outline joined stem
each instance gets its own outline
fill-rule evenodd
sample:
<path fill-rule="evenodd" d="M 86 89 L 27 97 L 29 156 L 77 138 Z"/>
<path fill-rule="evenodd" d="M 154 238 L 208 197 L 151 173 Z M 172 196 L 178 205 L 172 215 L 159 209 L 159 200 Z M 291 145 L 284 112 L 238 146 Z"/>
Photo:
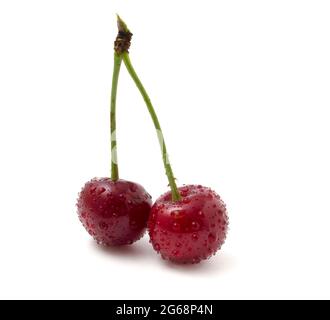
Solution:
<path fill-rule="evenodd" d="M 129 55 L 127 51 L 126 51 L 121 54 L 125 65 L 130 75 L 135 83 L 143 98 L 145 102 L 158 135 L 158 137 L 162 153 L 162 157 L 165 170 L 168 179 L 172 194 L 172 201 L 180 201 L 181 197 L 176 184 L 175 179 L 168 157 L 167 150 L 162 131 L 159 121 L 153 106 L 149 97 L 146 91 L 135 70 L 132 65 Z"/>
<path fill-rule="evenodd" d="M 112 82 L 111 96 L 110 109 L 110 122 L 111 144 L 111 180 L 116 182 L 119 178 L 119 174 L 117 158 L 117 150 L 116 127 L 116 105 L 117 91 L 120 69 L 122 61 L 122 56 L 114 52 L 114 64 Z"/>

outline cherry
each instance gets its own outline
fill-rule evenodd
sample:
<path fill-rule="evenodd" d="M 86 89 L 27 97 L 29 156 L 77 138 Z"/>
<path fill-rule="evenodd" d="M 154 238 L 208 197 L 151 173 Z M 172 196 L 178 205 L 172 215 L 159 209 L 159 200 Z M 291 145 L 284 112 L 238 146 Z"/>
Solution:
<path fill-rule="evenodd" d="M 99 243 L 109 246 L 131 244 L 141 238 L 146 229 L 147 221 L 151 207 L 151 197 L 142 186 L 136 183 L 119 179 L 117 156 L 116 121 L 116 102 L 118 81 L 122 59 L 122 50 L 128 50 L 130 42 L 130 34 L 119 31 L 115 42 L 114 53 L 114 63 L 112 83 L 110 114 L 111 144 L 111 178 L 95 178 L 86 183 L 80 192 L 77 204 L 79 218 L 83 225 L 90 234 Z"/>
<path fill-rule="evenodd" d="M 170 164 L 162 131 L 158 118 L 148 95 L 131 62 L 127 48 L 121 55 L 124 63 L 131 77 L 135 83 L 144 100 L 156 130 L 161 148 L 164 167 L 168 179 L 171 192 L 167 192 L 156 201 L 152 208 L 148 224 L 150 240 L 155 250 L 161 254 L 164 258 L 174 262 L 187 263 L 196 263 L 209 257 L 217 251 L 224 242 L 226 236 L 228 221 L 225 205 L 217 194 L 209 188 L 193 185 L 177 188 L 174 175 Z M 123 39 L 131 39 L 132 35 L 124 22 L 118 16 L 118 27 L 122 30 Z M 119 47 L 128 48 L 130 46 L 124 46 L 122 41 Z"/>
<path fill-rule="evenodd" d="M 218 195 L 210 189 L 199 185 L 189 185 L 178 188 L 182 199 L 173 203 L 170 191 L 158 198 L 152 208 L 148 224 L 150 240 L 154 248 L 164 259 L 180 263 L 196 263 L 208 258 L 218 250 L 225 241 L 228 223 L 228 219 L 225 205 Z"/>
<path fill-rule="evenodd" d="M 146 229 L 147 221 L 151 207 L 151 197 L 141 185 L 133 182 L 122 180 L 113 181 L 109 178 L 95 178 L 85 184 L 79 196 L 77 204 L 79 218 L 83 225 L 90 234 L 99 243 L 109 246 L 131 244 L 142 237 Z"/>

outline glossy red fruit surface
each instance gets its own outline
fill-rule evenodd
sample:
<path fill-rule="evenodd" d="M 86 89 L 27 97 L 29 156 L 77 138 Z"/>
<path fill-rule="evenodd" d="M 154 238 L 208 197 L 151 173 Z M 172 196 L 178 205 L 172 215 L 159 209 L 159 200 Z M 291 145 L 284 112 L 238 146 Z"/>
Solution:
<path fill-rule="evenodd" d="M 225 240 L 228 226 L 228 218 L 225 204 L 215 192 L 208 188 L 198 185 L 188 185 L 179 188 L 182 199 L 176 202 L 171 201 L 171 193 L 168 192 L 157 199 L 152 208 L 148 224 L 150 240 L 154 248 L 164 259 L 179 263 L 197 263 L 212 256 L 221 247 Z"/>
<path fill-rule="evenodd" d="M 77 204 L 79 219 L 89 233 L 98 243 L 111 246 L 130 244 L 142 237 L 146 229 L 147 222 L 152 204 L 150 196 L 141 185 L 130 181 L 120 180 L 114 182 L 109 178 L 95 178 L 86 183 L 79 195 Z"/>

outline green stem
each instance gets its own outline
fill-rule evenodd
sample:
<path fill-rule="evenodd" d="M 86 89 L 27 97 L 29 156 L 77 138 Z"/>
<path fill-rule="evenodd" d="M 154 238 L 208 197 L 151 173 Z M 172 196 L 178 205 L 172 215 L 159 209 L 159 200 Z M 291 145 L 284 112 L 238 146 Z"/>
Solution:
<path fill-rule="evenodd" d="M 122 58 L 129 73 L 135 83 L 141 94 L 145 102 L 153 122 L 157 132 L 162 153 L 162 157 L 167 177 L 168 177 L 169 185 L 171 189 L 172 195 L 172 201 L 180 201 L 181 197 L 177 187 L 171 166 L 168 157 L 167 150 L 159 121 L 154 109 L 154 108 L 148 95 L 135 70 L 132 65 L 128 52 L 122 52 Z"/>
<path fill-rule="evenodd" d="M 118 82 L 119 74 L 122 60 L 122 56 L 114 52 L 114 63 L 112 83 L 111 96 L 110 119 L 111 142 L 111 177 L 112 181 L 117 181 L 119 178 L 117 158 L 117 150 L 116 127 L 116 102 Z"/>

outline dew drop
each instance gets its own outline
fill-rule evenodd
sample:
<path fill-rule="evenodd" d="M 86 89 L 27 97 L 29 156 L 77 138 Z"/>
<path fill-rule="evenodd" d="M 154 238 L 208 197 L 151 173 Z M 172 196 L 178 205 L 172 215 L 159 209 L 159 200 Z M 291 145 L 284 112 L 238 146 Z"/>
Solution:
<path fill-rule="evenodd" d="M 172 225 L 173 232 L 174 231 L 179 231 L 180 229 L 180 224 L 176 222 L 175 221 Z"/>
<path fill-rule="evenodd" d="M 192 221 L 191 226 L 192 230 L 194 231 L 198 231 L 200 227 L 199 223 L 195 221 Z"/>
<path fill-rule="evenodd" d="M 179 251 L 177 250 L 173 250 L 172 253 L 175 257 L 176 256 L 179 254 Z"/>
<path fill-rule="evenodd" d="M 182 245 L 180 242 L 176 242 L 176 247 L 180 248 Z"/>
<path fill-rule="evenodd" d="M 100 188 L 99 189 L 97 193 L 99 194 L 97 195 L 99 195 L 105 192 L 107 190 L 103 187 L 102 187 Z"/>
<path fill-rule="evenodd" d="M 94 185 L 92 188 L 91 186 L 90 193 L 90 194 L 94 194 L 96 189 L 96 188 Z"/>
<path fill-rule="evenodd" d="M 187 204 L 191 202 L 192 201 L 188 198 L 185 198 L 181 201 L 185 204 Z"/>
<path fill-rule="evenodd" d="M 157 242 L 154 246 L 154 248 L 157 252 L 160 251 L 160 246 Z"/>
<path fill-rule="evenodd" d="M 200 259 L 198 258 L 193 258 L 192 260 L 192 264 L 193 262 L 195 264 L 200 262 Z"/>
<path fill-rule="evenodd" d="M 132 183 L 132 185 L 131 183 L 129 187 L 130 191 L 135 192 L 136 192 L 138 188 L 137 187 L 136 185 Z"/>
<path fill-rule="evenodd" d="M 115 212 L 113 212 L 112 215 L 114 217 L 118 217 L 118 214 Z"/>
<path fill-rule="evenodd" d="M 108 224 L 103 221 L 99 223 L 99 228 L 102 230 L 107 230 L 108 228 Z"/>
<path fill-rule="evenodd" d="M 215 242 L 216 238 L 216 237 L 213 233 L 209 233 L 208 237 L 208 241 L 211 243 Z"/>
<path fill-rule="evenodd" d="M 193 241 L 194 240 L 198 240 L 198 236 L 197 233 L 193 233 L 192 236 Z"/>
<path fill-rule="evenodd" d="M 204 215 L 205 214 L 201 211 L 199 211 L 198 214 L 198 216 L 203 217 Z"/>
<path fill-rule="evenodd" d="M 175 210 L 171 212 L 171 216 L 174 217 L 180 217 L 180 216 L 182 213 L 183 212 L 179 210 Z"/>

